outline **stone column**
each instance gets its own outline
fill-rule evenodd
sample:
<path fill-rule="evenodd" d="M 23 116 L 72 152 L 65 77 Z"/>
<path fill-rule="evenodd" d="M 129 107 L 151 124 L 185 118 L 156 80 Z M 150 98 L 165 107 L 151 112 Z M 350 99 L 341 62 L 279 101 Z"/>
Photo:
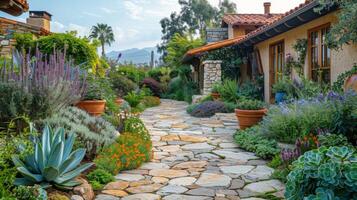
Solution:
<path fill-rule="evenodd" d="M 221 67 L 222 61 L 214 60 L 208 60 L 203 62 L 204 67 L 204 71 L 203 90 L 203 95 L 207 95 L 211 92 L 213 84 L 217 82 L 221 82 Z"/>

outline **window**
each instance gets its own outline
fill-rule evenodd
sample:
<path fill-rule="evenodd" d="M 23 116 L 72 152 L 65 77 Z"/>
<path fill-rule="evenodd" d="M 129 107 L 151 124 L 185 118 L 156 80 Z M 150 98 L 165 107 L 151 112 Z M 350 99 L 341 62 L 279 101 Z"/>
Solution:
<path fill-rule="evenodd" d="M 270 54 L 271 70 L 272 84 L 281 79 L 283 75 L 283 71 L 285 63 L 285 57 L 284 46 L 284 42 L 279 42 L 270 46 Z"/>
<path fill-rule="evenodd" d="M 325 45 L 326 35 L 329 30 L 329 25 L 324 25 L 317 28 L 313 29 L 309 31 L 309 44 L 308 48 L 309 52 L 309 56 L 310 76 L 312 80 L 321 83 L 330 83 L 330 79 L 331 75 L 330 76 L 331 60 L 331 52 L 329 48 Z"/>

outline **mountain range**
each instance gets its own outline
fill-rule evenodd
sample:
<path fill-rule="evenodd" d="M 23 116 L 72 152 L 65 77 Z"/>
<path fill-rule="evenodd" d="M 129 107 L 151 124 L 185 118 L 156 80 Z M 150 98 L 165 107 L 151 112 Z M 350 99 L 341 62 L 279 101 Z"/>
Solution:
<path fill-rule="evenodd" d="M 107 58 L 116 60 L 120 52 L 122 54 L 121 58 L 119 60 L 120 63 L 124 63 L 143 64 L 149 64 L 151 59 L 151 52 L 154 51 L 154 61 L 158 63 L 160 56 L 162 55 L 157 52 L 157 48 L 155 47 L 146 47 L 148 48 L 143 48 L 141 49 L 135 48 L 117 51 L 112 51 L 106 54 Z"/>

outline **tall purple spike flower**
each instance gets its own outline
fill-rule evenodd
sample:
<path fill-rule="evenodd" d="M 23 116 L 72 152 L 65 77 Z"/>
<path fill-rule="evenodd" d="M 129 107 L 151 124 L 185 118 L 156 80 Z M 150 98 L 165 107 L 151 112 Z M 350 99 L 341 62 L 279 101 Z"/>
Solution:
<path fill-rule="evenodd" d="M 13 54 L 12 64 L 10 68 L 6 68 L 6 62 L 0 71 L 0 81 L 5 82 L 9 82 L 9 81 L 17 83 L 24 91 L 29 93 L 38 92 L 47 100 L 50 106 L 49 111 L 51 113 L 55 112 L 66 106 L 77 103 L 81 98 L 84 92 L 85 88 L 86 73 L 77 66 L 74 66 L 72 60 L 66 60 L 65 52 L 55 51 L 50 55 L 43 55 L 37 48 L 33 57 L 29 54 L 24 55 L 15 51 Z"/>

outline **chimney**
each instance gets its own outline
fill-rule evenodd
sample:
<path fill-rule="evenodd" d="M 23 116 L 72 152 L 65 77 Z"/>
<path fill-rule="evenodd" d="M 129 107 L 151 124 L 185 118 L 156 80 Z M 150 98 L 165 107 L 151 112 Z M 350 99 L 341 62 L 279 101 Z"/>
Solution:
<path fill-rule="evenodd" d="M 264 14 L 266 15 L 270 15 L 270 11 L 271 3 L 269 2 L 265 2 L 264 5 Z"/>
<path fill-rule="evenodd" d="M 27 24 L 33 25 L 44 29 L 48 31 L 50 31 L 50 24 L 52 15 L 45 11 L 30 11 L 29 14 L 29 18 L 27 18 Z"/>

